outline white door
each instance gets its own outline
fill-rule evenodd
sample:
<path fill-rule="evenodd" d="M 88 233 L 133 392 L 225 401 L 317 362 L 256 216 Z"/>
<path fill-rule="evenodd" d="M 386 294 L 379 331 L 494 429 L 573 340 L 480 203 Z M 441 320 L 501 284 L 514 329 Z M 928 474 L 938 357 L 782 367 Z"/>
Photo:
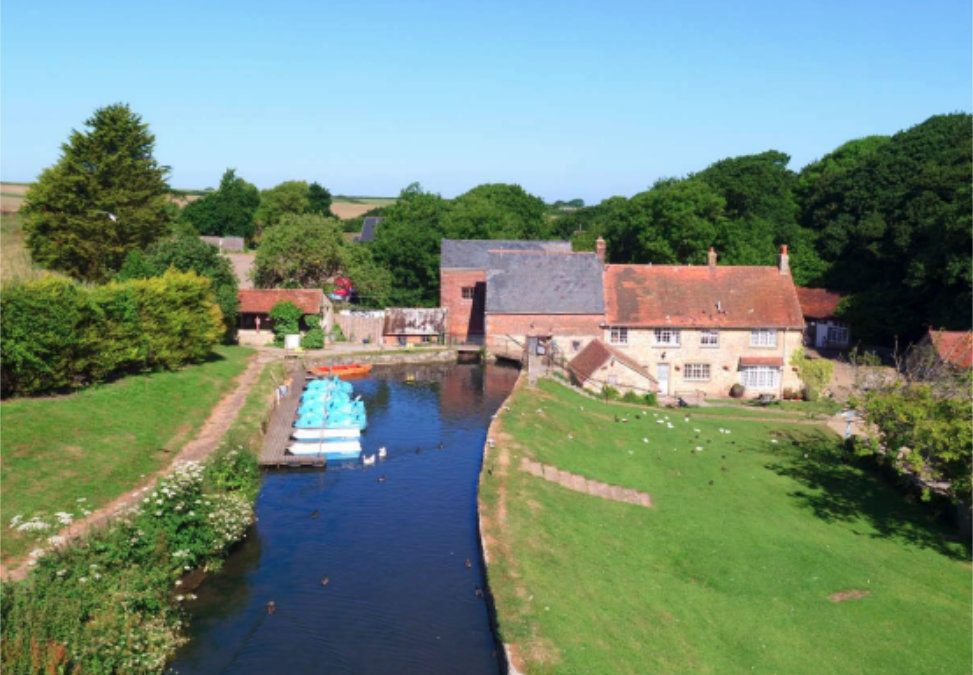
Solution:
<path fill-rule="evenodd" d="M 657 364 L 657 373 L 656 377 L 658 384 L 660 394 L 665 395 L 669 395 L 669 372 L 670 368 L 668 364 Z"/>

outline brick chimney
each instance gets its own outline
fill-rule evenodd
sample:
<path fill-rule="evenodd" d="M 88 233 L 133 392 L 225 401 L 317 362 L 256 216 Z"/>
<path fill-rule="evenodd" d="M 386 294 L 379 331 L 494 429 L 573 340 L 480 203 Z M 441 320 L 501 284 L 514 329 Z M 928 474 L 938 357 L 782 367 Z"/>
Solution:
<path fill-rule="evenodd" d="M 788 246 L 785 244 L 781 245 L 779 257 L 779 270 L 780 274 L 790 274 L 789 258 L 788 251 Z"/>
<path fill-rule="evenodd" d="M 602 264 L 605 264 L 606 250 L 606 243 L 603 238 L 599 236 L 596 241 L 595 248 L 595 252 Z"/>
<path fill-rule="evenodd" d="M 708 266 L 712 268 L 716 266 L 717 262 L 717 254 L 714 247 L 710 246 L 708 250 Z"/>

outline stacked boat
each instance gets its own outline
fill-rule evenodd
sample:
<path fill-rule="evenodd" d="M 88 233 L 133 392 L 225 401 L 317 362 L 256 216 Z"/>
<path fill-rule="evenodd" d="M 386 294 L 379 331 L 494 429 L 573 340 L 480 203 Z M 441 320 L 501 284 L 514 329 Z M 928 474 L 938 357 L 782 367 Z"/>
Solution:
<path fill-rule="evenodd" d="M 311 380 L 302 395 L 292 436 L 295 442 L 287 448 L 290 453 L 296 455 L 322 455 L 330 459 L 357 458 L 361 452 L 360 437 L 367 424 L 365 408 L 360 396 L 353 398 L 353 386 L 349 382 L 333 377 Z"/>

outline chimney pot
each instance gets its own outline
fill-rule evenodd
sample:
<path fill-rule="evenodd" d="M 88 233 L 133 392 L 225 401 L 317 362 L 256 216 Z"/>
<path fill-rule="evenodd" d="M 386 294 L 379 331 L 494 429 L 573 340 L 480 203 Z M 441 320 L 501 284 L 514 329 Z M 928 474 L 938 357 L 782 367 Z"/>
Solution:
<path fill-rule="evenodd" d="M 596 255 L 603 265 L 605 263 L 606 253 L 606 243 L 604 239 L 600 236 L 596 239 L 595 251 Z"/>
<path fill-rule="evenodd" d="M 717 263 L 717 254 L 714 247 L 710 246 L 708 250 L 708 265 L 711 267 L 715 267 Z"/>

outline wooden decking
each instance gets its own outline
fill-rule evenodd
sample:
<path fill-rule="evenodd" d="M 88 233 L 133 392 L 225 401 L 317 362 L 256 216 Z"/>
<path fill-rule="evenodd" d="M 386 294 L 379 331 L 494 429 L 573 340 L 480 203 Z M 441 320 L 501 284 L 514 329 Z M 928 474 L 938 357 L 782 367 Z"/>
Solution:
<path fill-rule="evenodd" d="M 298 362 L 293 369 L 291 376 L 292 380 L 288 394 L 282 398 L 273 412 L 264 439 L 259 459 L 260 465 L 267 467 L 323 467 L 326 463 L 325 458 L 310 456 L 296 456 L 286 453 L 286 449 L 290 442 L 290 437 L 305 382 L 305 371 L 302 363 Z"/>

